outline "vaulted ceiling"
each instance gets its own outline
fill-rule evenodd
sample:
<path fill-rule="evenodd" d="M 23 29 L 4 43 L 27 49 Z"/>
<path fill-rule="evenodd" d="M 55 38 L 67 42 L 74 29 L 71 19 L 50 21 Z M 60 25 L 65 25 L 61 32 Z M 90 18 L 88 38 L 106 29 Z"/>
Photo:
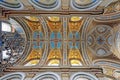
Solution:
<path fill-rule="evenodd" d="M 115 74 L 119 74 L 120 68 L 120 49 L 119 51 L 120 45 L 120 0 L 65 0 L 10 0 L 1 0 L 0 3 L 0 20 L 1 18 L 0 26 L 1 24 L 0 33 L 0 44 L 1 52 L 0 65 L 2 70 L 6 68 L 13 67 L 25 67 L 23 68 L 30 67 L 60 67 L 78 67 L 93 66 L 97 66 L 102 67 L 103 70 L 104 68 L 104 73 L 108 75 L 113 77 L 113 73 L 115 73 L 114 76 L 120 77 Z"/>

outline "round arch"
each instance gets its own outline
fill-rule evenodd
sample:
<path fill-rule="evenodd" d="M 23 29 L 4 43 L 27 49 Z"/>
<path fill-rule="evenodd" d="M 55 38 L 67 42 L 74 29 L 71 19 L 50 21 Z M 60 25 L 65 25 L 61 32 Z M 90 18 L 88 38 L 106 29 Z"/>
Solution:
<path fill-rule="evenodd" d="M 103 0 L 88 0 L 86 3 L 86 0 L 82 1 L 78 0 L 71 0 L 70 4 L 73 9 L 80 11 L 84 11 L 93 9 L 99 5 L 102 1 Z M 82 5 L 83 4 L 85 5 Z"/>
<path fill-rule="evenodd" d="M 35 7 L 42 10 L 50 11 L 55 10 L 59 8 L 61 4 L 61 0 L 54 0 L 52 1 L 54 2 L 50 3 L 46 0 L 42 1 L 42 2 L 39 0 L 38 1 L 34 0 L 29 0 L 29 3 L 33 5 Z"/>
<path fill-rule="evenodd" d="M 79 72 L 74 74 L 70 77 L 70 80 L 79 80 L 79 78 L 84 78 L 85 80 L 89 79 L 88 80 L 90 79 L 91 80 L 98 80 L 97 77 L 89 73 L 83 72 Z"/>
<path fill-rule="evenodd" d="M 0 0 L 0 6 L 6 8 L 7 9 L 16 10 L 20 10 L 24 9 L 24 6 L 20 0 L 11 0 L 13 1 L 5 0 Z"/>
<path fill-rule="evenodd" d="M 25 73 L 21 72 L 16 72 L 14 73 L 10 73 L 5 75 L 1 77 L 0 76 L 0 80 L 6 80 L 11 79 L 20 80 L 24 80 L 26 75 Z"/>
<path fill-rule="evenodd" d="M 44 72 L 46 73 L 41 73 L 35 76 L 32 80 L 39 80 L 43 79 L 48 78 L 55 80 L 61 80 L 61 78 L 58 74 L 51 72 Z"/>

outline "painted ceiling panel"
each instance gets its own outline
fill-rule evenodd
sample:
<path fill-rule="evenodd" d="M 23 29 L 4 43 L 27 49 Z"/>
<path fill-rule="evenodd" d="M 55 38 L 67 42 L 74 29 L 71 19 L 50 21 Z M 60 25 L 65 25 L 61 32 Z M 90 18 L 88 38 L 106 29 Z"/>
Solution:
<path fill-rule="evenodd" d="M 47 23 L 46 27 L 48 30 L 48 35 L 47 33 L 48 37 L 46 38 L 45 39 L 46 34 L 45 36 L 46 31 L 44 31 L 44 26 L 38 22 L 34 22 L 34 21 L 28 19 L 24 19 L 25 21 L 28 25 L 32 31 L 32 41 L 33 39 L 32 44 L 33 48 L 32 49 L 37 51 L 41 50 L 42 51 L 41 55 L 45 56 L 44 52 L 45 53 L 48 55 L 46 59 L 47 60 L 46 64 L 51 65 L 52 65 L 52 62 L 54 62 L 54 59 L 60 60 L 59 61 L 58 67 L 61 63 L 61 61 L 63 57 L 62 56 L 63 52 L 62 51 L 64 47 L 63 46 L 63 42 L 68 42 L 67 48 L 71 56 L 72 56 L 71 54 L 71 50 L 73 50 L 73 52 L 76 52 L 77 51 L 76 55 L 80 55 L 78 57 L 80 58 L 73 57 L 72 60 L 77 59 L 79 61 L 81 61 L 81 57 L 82 57 L 79 50 L 80 48 L 80 29 L 83 23 L 83 19 L 80 18 L 82 17 L 77 17 L 77 16 L 73 19 L 72 19 L 74 21 L 70 21 L 69 22 L 70 25 L 69 26 L 73 28 L 66 27 L 68 28 L 68 34 L 64 33 L 63 28 L 62 22 L 62 18 L 55 16 L 53 16 L 51 17 L 46 18 L 46 25 Z M 63 35 L 66 35 L 64 34 L 68 35 L 66 36 L 67 40 L 64 40 Z M 46 46 L 46 42 L 47 42 L 48 48 L 44 47 Z M 43 50 L 48 49 L 48 53 L 45 51 Z M 50 60 L 53 60 L 51 63 Z M 72 17 L 73 18 L 72 16 L 70 19 L 71 20 Z M 32 52 L 31 54 L 33 54 Z M 72 54 L 74 55 L 74 53 Z"/>
<path fill-rule="evenodd" d="M 98 77 L 98 75 L 105 77 L 99 79 L 108 79 L 113 80 L 114 77 L 119 79 L 120 65 L 120 23 L 119 25 L 120 19 L 120 0 L 77 0 L 34 0 L 0 0 L 0 19 L 6 19 L 2 21 L 0 21 L 0 71 L 13 71 L 18 69 L 26 71 L 39 71 L 45 69 L 45 70 L 49 69 L 53 70 L 53 68 L 65 70 L 63 68 L 71 72 L 69 76 L 69 73 L 65 73 L 69 78 L 64 78 L 69 80 L 71 75 L 73 76 L 74 70 L 82 69 L 88 66 L 90 71 L 95 72 L 98 70 L 92 68 L 98 66 L 102 74 L 94 74 Z M 72 77 L 76 80 L 87 80 L 91 79 L 93 80 L 97 80 L 96 77 L 92 77 L 92 75 L 84 73 L 76 73 L 78 74 Z M 61 77 L 66 77 L 62 71 Z M 34 73 L 30 73 L 30 77 L 36 74 Z M 50 79 L 43 76 L 43 78 L 38 79 Z M 10 20 L 5 21 L 7 19 Z M 26 74 L 29 75 L 29 73 Z M 24 9 L 23 7 L 24 4 Z M 108 74 L 106 75 L 103 74 Z"/>
<path fill-rule="evenodd" d="M 25 52 L 19 56 L 18 57 L 19 60 L 14 61 L 18 62 L 20 66 L 27 67 L 35 68 L 36 67 L 43 68 L 41 67 L 53 68 L 51 67 L 59 68 L 62 66 L 66 66 L 72 68 L 78 68 L 86 66 L 95 66 L 104 65 L 119 68 L 119 63 L 116 62 L 119 60 L 119 33 L 118 27 L 112 23 L 112 25 L 109 23 L 96 22 L 93 18 L 89 18 L 77 16 L 62 17 L 58 16 L 51 16 L 53 17 L 48 16 L 43 17 L 41 16 L 37 17 L 35 16 L 31 18 L 25 17 L 20 17 L 18 21 L 19 23 L 19 20 L 23 29 L 19 28 L 16 28 L 16 30 L 11 30 L 11 28 L 4 28 L 1 30 L 11 32 L 18 31 L 21 35 L 21 37 L 24 37 L 24 33 L 23 35 L 24 30 L 25 30 L 25 35 L 28 35 L 24 38 L 28 40 L 28 41 L 22 43 L 20 42 L 25 39 L 23 39 L 20 41 L 14 42 L 15 44 L 12 46 L 24 45 L 26 49 L 22 52 Z M 108 59 L 112 60 L 111 56 L 112 57 L 116 57 L 115 58 L 114 62 L 110 62 L 102 59 Z M 1 58 L 9 58 L 9 55 L 4 51 L 3 50 L 4 56 Z M 102 60 L 97 62 L 93 61 L 100 59 Z M 12 23 L 16 26 L 20 26 L 18 24 Z M 13 36 L 16 40 L 17 36 L 17 35 Z M 1 64 L 6 64 L 4 60 Z M 2 42 L 0 42 L 0 46 L 2 46 Z M 18 64 L 16 63 L 12 63 L 16 65 Z M 4 26 L 9 26 L 7 25 L 1 25 Z M 28 45 L 29 47 L 30 48 L 26 48 Z M 114 50 L 115 46 L 116 48 L 114 52 Z M 28 28 L 29 30 L 24 29 Z M 9 49 L 8 52 L 10 52 Z M 21 62 L 18 61 L 22 60 L 21 61 Z M 14 18 L 17 19 L 19 18 Z M 30 35 L 29 37 L 28 34 Z"/>
<path fill-rule="evenodd" d="M 98 25 L 94 27 L 88 34 L 89 35 L 88 38 L 88 43 L 89 47 L 92 52 L 93 53 L 97 56 L 103 56 L 101 57 L 106 56 L 107 56 L 113 53 L 111 52 L 113 51 L 108 50 L 111 49 L 112 46 L 110 45 L 113 44 L 113 37 L 111 38 L 109 38 L 109 36 L 113 36 L 112 28 L 110 26 L 106 25 Z"/>

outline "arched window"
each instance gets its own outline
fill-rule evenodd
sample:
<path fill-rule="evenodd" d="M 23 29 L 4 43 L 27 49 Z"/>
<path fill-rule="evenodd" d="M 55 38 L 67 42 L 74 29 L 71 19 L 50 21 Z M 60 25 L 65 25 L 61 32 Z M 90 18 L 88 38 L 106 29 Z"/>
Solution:
<path fill-rule="evenodd" d="M 77 60 L 74 59 L 70 60 L 71 65 L 74 66 L 82 66 L 83 65 L 80 60 Z"/>
<path fill-rule="evenodd" d="M 29 62 L 24 65 L 25 66 L 34 66 L 38 64 L 39 63 L 39 59 L 35 59 L 37 60 L 30 60 Z"/>
<path fill-rule="evenodd" d="M 89 73 L 81 72 L 80 72 L 73 74 L 70 78 L 70 80 L 98 80 L 95 76 Z"/>
<path fill-rule="evenodd" d="M 48 64 L 48 66 L 59 66 L 60 62 L 59 60 L 55 59 L 51 60 L 50 60 Z"/>
<path fill-rule="evenodd" d="M 46 73 L 42 73 L 35 76 L 32 80 L 61 80 L 60 76 L 58 74 L 51 72 L 44 72 Z"/>
<path fill-rule="evenodd" d="M 25 78 L 25 73 L 19 72 L 15 72 L 17 73 L 11 73 L 6 75 L 2 77 L 0 77 L 0 80 L 24 80 Z"/>

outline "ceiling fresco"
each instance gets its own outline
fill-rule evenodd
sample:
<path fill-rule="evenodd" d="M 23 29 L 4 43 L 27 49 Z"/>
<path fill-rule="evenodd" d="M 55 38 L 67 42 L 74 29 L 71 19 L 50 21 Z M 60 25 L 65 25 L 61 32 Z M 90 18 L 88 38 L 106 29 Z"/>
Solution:
<path fill-rule="evenodd" d="M 113 42 L 112 43 L 113 39 L 112 35 L 113 33 L 111 27 L 107 25 L 98 25 L 94 27 L 93 30 L 90 31 L 88 38 L 88 44 L 90 48 L 90 50 L 93 51 L 91 52 L 96 54 L 94 55 L 101 56 L 104 57 L 102 56 L 107 56 L 111 54 L 112 52 L 110 50 L 111 47 Z M 97 52 L 94 52 L 95 51 Z"/>
<path fill-rule="evenodd" d="M 55 69 L 55 71 L 62 72 L 66 71 L 64 74 L 62 73 L 62 77 L 70 77 L 62 80 L 89 80 L 115 80 L 120 78 L 120 0 L 114 0 L 110 1 L 106 0 L 65 0 L 67 1 L 61 0 L 0 0 L 0 71 L 7 73 L 11 71 L 15 72 L 15 70 L 20 71 L 22 70 L 26 72 L 33 71 L 32 73 L 26 73 L 35 80 L 42 79 L 49 80 L 44 76 L 41 78 L 39 74 L 35 77 L 36 73 L 34 73 L 35 71 L 37 72 L 41 71 L 42 72 L 51 70 Z M 91 71 L 96 77 L 93 76 L 88 73 L 79 73 L 79 71 L 84 71 L 86 68 L 86 72 Z M 55 74 L 48 72 L 51 74 L 43 73 L 48 76 L 52 75 L 56 79 L 58 80 Z M 95 78 L 99 76 L 99 79 Z M 51 80 L 55 79 L 51 77 Z M 22 73 L 17 73 L 20 75 Z M 73 73 L 75 73 L 73 77 Z"/>
<path fill-rule="evenodd" d="M 41 17 L 31 16 L 26 16 L 22 18 L 21 19 L 27 26 L 30 30 L 30 41 L 31 47 L 28 48 L 29 52 L 26 56 L 26 59 L 20 63 L 23 65 L 27 66 L 33 66 L 41 64 L 45 66 L 49 66 L 58 65 L 56 66 L 64 65 L 68 65 L 72 66 L 77 65 L 77 66 L 86 65 L 90 65 L 94 60 L 99 59 L 103 59 L 105 58 L 111 60 L 112 57 L 117 57 L 116 60 L 117 62 L 119 59 L 119 30 L 117 29 L 119 26 L 118 22 L 117 20 L 116 24 L 110 23 L 112 24 L 111 27 L 109 23 L 97 22 L 93 19 L 88 19 L 84 17 L 78 16 L 72 16 L 65 19 L 63 17 L 55 16 Z M 63 20 L 67 23 L 63 24 Z M 43 20 L 46 23 L 42 23 Z M 118 25 L 118 26 L 116 25 L 117 23 Z M 87 32 L 87 33 L 84 32 L 88 31 Z M 63 62 L 64 59 L 64 64 Z"/>
<path fill-rule="evenodd" d="M 102 59 L 111 60 L 112 56 L 113 57 L 117 58 L 115 59 L 116 63 L 115 64 L 119 66 L 117 63 L 120 57 L 119 56 L 119 28 L 118 30 L 119 25 L 117 20 L 115 25 L 112 21 L 110 25 L 109 23 L 97 22 L 95 19 L 78 16 L 74 16 L 63 18 L 65 17 L 55 16 L 38 17 L 34 16 L 24 16 L 26 17 L 21 17 L 20 20 L 16 18 L 15 20 L 17 20 L 20 24 L 16 24 L 14 23 L 15 26 L 19 26 L 22 23 L 24 23 L 29 29 L 29 34 L 27 29 L 24 31 L 19 31 L 24 29 L 19 29 L 15 28 L 18 33 L 23 35 L 21 37 L 23 40 L 18 44 L 23 46 L 21 51 L 24 51 L 24 47 L 26 48 L 24 43 L 29 43 L 29 46 L 27 54 L 24 57 L 22 62 L 20 62 L 21 65 L 28 66 L 33 66 L 38 65 L 43 66 L 41 65 L 48 66 L 54 66 L 59 67 L 62 65 L 77 66 L 81 66 L 90 65 L 91 63 L 99 65 L 99 64 L 104 65 L 104 64 L 102 61 Z M 24 41 L 28 38 L 24 35 L 27 35 L 28 34 L 30 35 L 30 36 L 28 41 Z M 16 38 L 13 43 L 17 44 L 15 46 L 17 46 L 18 43 L 16 41 L 15 43 Z M 10 47 L 10 48 L 14 48 L 14 46 L 12 45 Z M 4 44 L 12 44 L 9 42 Z M 114 65 L 112 62 L 113 65 L 109 65 L 114 67 Z M 20 23 L 19 21 L 23 20 Z M 22 39 L 19 39 L 17 40 L 21 40 Z M 26 34 L 26 30 L 27 32 L 27 34 Z M 7 53 L 6 56 L 8 56 Z M 43 22 L 44 20 L 44 24 Z M 25 51 L 24 54 L 25 55 Z"/>
<path fill-rule="evenodd" d="M 38 58 L 41 58 L 44 52 L 47 56 L 48 55 L 46 59 L 47 59 L 45 63 L 50 65 L 48 61 L 57 60 L 61 61 L 63 57 L 62 58 L 63 52 L 63 42 L 67 42 L 69 44 L 66 44 L 66 50 L 70 51 L 69 52 L 69 59 L 74 61 L 72 61 L 72 63 L 74 62 L 81 63 L 79 62 L 83 59 L 81 59 L 81 55 L 79 49 L 80 51 L 80 29 L 83 23 L 84 18 L 83 20 L 81 17 L 74 16 L 70 18 L 68 24 L 69 24 L 68 26 L 70 27 L 67 27 L 68 31 L 66 32 L 63 31 L 62 18 L 61 18 L 57 16 L 51 16 L 46 18 L 46 26 L 48 33 L 47 31 L 47 36 L 46 34 L 45 27 L 41 24 L 39 22 L 35 22 L 25 17 L 25 21 L 28 25 L 32 31 L 32 44 L 33 48 L 32 46 L 33 51 L 32 51 L 33 53 L 29 54 L 32 56 L 35 55 L 34 52 L 36 51 L 38 51 L 39 52 L 41 56 Z M 32 58 L 33 57 L 28 57 L 29 60 L 34 59 L 35 59 L 40 55 L 36 55 L 36 57 Z M 66 40 L 64 40 L 63 35 L 68 35 L 64 38 L 66 38 Z M 75 59 L 76 61 L 72 60 Z M 46 35 L 47 37 L 47 38 L 45 37 Z M 48 52 L 48 53 L 46 52 L 47 50 Z M 60 61 L 59 64 L 60 66 Z M 34 21 L 34 18 L 33 19 Z"/>

